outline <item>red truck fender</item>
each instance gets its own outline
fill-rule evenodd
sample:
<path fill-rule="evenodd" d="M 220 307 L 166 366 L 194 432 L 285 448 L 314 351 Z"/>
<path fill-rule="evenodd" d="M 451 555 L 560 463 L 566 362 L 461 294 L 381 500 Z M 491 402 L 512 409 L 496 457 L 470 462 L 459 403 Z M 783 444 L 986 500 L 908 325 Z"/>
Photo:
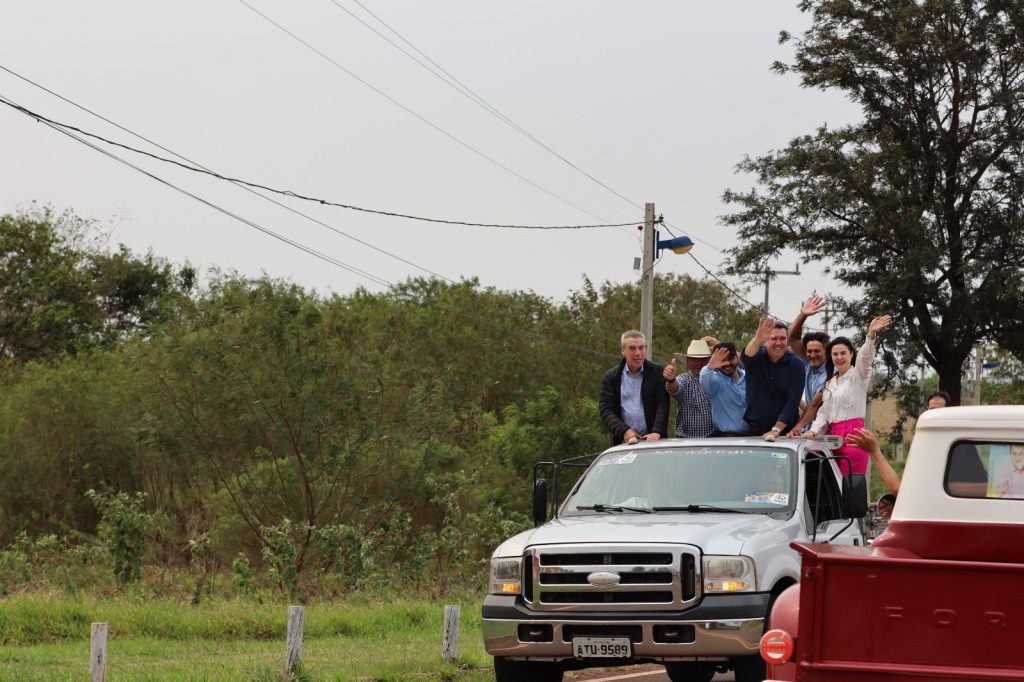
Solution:
<path fill-rule="evenodd" d="M 799 607 L 800 585 L 794 584 L 785 589 L 774 601 L 769 616 L 768 628 L 761 640 L 760 652 L 767 665 L 766 673 L 768 681 L 791 682 L 796 681 L 796 666 L 793 660 L 795 655 L 796 637 L 799 618 Z M 779 663 L 780 657 L 787 662 Z M 785 648 L 785 653 L 780 652 Z"/>

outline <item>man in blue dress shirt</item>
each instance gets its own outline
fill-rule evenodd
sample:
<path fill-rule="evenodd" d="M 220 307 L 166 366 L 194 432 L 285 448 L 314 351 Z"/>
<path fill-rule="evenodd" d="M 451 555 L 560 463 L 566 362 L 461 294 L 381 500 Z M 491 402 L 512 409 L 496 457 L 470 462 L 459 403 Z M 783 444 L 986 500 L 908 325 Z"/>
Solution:
<path fill-rule="evenodd" d="M 737 436 L 746 434 L 748 426 L 744 419 L 746 408 L 746 374 L 740 363 L 735 345 L 730 342 L 719 342 L 714 345 L 711 357 L 707 365 L 701 369 L 699 379 L 701 387 L 709 397 L 712 409 L 712 418 L 714 429 L 712 436 Z"/>

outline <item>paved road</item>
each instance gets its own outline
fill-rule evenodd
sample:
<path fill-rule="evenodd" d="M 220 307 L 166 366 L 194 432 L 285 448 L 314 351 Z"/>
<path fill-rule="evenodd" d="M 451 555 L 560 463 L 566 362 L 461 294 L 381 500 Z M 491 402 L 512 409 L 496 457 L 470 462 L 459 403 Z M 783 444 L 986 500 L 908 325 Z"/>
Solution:
<path fill-rule="evenodd" d="M 565 682 L 671 682 L 661 665 L 638 665 L 606 670 L 601 672 L 581 671 L 566 673 Z M 733 682 L 734 678 L 732 672 L 728 673 L 720 673 L 713 678 L 713 682 Z"/>

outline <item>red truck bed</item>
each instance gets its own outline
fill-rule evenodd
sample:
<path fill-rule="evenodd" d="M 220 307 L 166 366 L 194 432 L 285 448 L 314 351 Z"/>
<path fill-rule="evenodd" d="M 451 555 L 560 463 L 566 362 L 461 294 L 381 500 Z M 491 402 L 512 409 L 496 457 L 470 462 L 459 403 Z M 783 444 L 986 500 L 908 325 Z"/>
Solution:
<path fill-rule="evenodd" d="M 821 681 L 951 680 L 1024 680 L 1024 567 L 1020 564 L 924 559 L 903 548 L 793 544 L 803 554 L 798 640 L 797 679 Z"/>

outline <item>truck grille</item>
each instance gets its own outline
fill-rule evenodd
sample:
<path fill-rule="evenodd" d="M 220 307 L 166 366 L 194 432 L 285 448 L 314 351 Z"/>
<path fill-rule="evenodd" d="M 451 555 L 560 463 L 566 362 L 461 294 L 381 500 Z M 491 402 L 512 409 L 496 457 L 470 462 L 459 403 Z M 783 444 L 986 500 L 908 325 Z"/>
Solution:
<path fill-rule="evenodd" d="M 700 596 L 699 550 L 693 546 L 660 544 L 648 545 L 579 545 L 539 546 L 526 550 L 525 597 L 537 611 L 667 610 L 679 610 L 693 605 Z"/>

